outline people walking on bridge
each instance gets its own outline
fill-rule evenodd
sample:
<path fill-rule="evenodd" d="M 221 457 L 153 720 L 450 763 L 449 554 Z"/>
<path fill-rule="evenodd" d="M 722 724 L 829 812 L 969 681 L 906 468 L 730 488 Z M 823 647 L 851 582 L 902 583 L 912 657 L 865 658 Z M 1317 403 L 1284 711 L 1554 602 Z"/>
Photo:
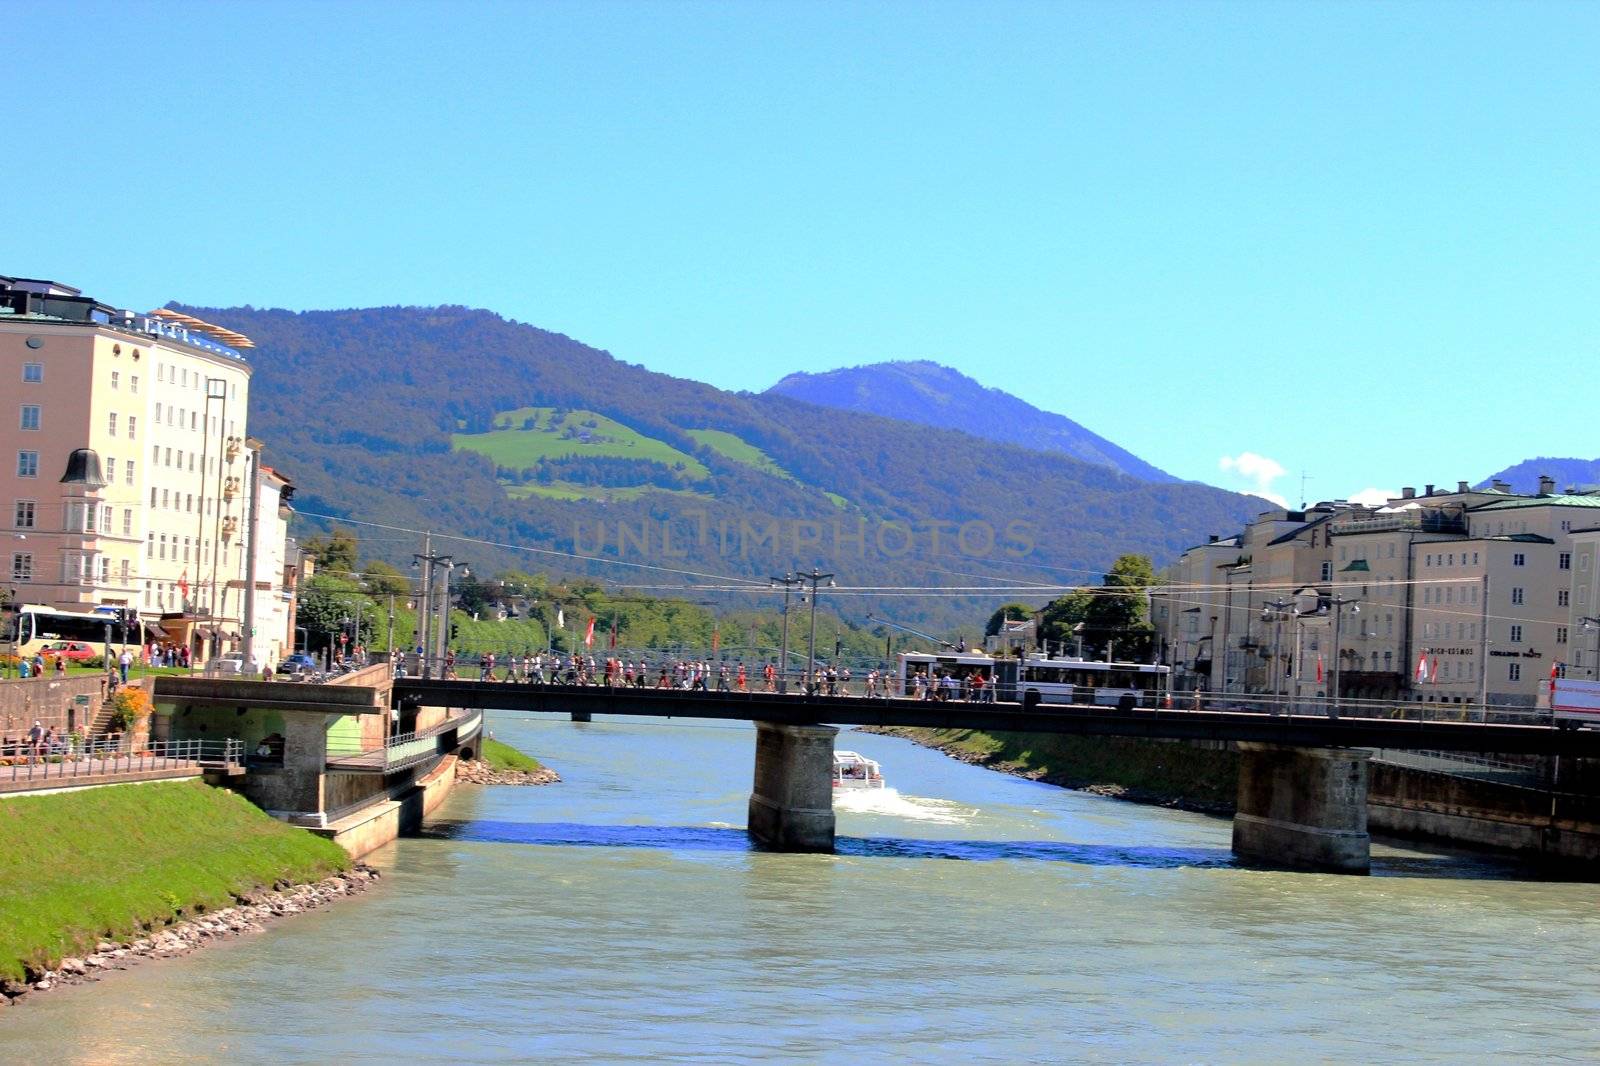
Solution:
<path fill-rule="evenodd" d="M 727 663 L 723 662 L 718 667 L 717 691 L 721 692 L 725 692 L 729 691 L 729 682 L 730 672 Z"/>
<path fill-rule="evenodd" d="M 747 679 L 746 668 L 741 659 L 737 666 L 737 677 L 736 682 L 738 691 L 742 693 L 747 691 Z"/>

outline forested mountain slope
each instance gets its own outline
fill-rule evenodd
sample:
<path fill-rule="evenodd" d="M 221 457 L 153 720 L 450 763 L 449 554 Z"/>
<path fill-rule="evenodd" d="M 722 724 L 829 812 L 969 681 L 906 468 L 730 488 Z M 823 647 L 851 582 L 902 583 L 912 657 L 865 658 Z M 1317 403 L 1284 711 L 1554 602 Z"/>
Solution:
<path fill-rule="evenodd" d="M 567 337 L 463 307 L 297 312 L 243 308 L 186 308 L 255 339 L 251 432 L 267 441 L 267 462 L 295 479 L 300 510 L 761 582 L 789 568 L 818 566 L 837 573 L 840 585 L 907 586 L 979 584 L 968 574 L 1046 582 L 1092 580 L 1122 551 L 1146 552 L 1160 564 L 1208 534 L 1229 532 L 1264 503 L 1201 485 L 1143 482 L 1094 464 L 892 419 L 819 407 L 776 395 L 736 394 L 628 364 Z M 511 567 L 603 576 L 609 583 L 676 584 L 688 579 L 658 571 L 447 543 L 457 556 L 489 570 Z M 844 614 L 884 611 L 897 619 L 943 625 L 978 609 L 971 599 L 840 594 L 833 601 Z M 411 537 L 362 534 L 365 545 L 403 563 L 417 547 Z"/>
<path fill-rule="evenodd" d="M 929 361 L 881 363 L 817 373 L 795 373 L 784 378 L 767 391 L 838 409 L 870 413 L 965 432 L 991 441 L 1062 453 L 1084 461 L 1100 464 L 1148 481 L 1174 481 L 1173 477 L 1063 415 L 1042 410 L 1009 393 L 988 387 L 952 369 Z"/>

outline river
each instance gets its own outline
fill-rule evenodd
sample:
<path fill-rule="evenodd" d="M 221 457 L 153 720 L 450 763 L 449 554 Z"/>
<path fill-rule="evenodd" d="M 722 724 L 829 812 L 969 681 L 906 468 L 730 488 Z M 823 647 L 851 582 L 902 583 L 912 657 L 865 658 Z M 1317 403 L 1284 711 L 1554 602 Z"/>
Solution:
<path fill-rule="evenodd" d="M 9 1063 L 350 1063 L 578 1061 L 1210 1061 L 1591 1059 L 1600 1053 L 1600 988 L 1593 957 L 1600 930 L 1594 885 L 1541 881 L 1503 860 L 1378 845 L 1370 879 L 1257 871 L 1231 863 L 1228 821 L 1075 793 L 964 765 L 900 739 L 842 732 L 838 743 L 880 760 L 894 792 L 850 799 L 840 808 L 838 855 L 789 856 L 752 851 L 742 829 L 751 773 L 754 730 L 725 722 L 615 719 L 585 725 L 503 714 L 489 721 L 496 735 L 547 760 L 566 780 L 550 788 L 458 787 L 421 838 L 399 841 L 372 856 L 387 876 L 367 896 L 281 922 L 265 933 L 30 1000 L 0 1017 L 0 1058 Z"/>

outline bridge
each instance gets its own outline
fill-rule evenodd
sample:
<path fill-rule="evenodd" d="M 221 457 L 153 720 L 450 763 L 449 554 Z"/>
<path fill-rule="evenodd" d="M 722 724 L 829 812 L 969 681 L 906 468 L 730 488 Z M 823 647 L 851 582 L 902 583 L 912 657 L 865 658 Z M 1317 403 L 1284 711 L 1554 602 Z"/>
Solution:
<path fill-rule="evenodd" d="M 575 721 L 590 721 L 594 714 L 750 720 L 757 726 L 755 771 L 749 810 L 749 831 L 761 844 L 778 850 L 829 851 L 833 848 L 832 745 L 840 725 L 909 726 L 1161 739 L 1232 741 L 1241 752 L 1238 804 L 1233 827 L 1233 850 L 1244 861 L 1361 874 L 1371 866 L 1366 807 L 1368 748 L 1559 755 L 1600 758 L 1600 731 L 1568 731 L 1530 719 L 1513 723 L 1451 721 L 1436 717 L 1384 718 L 1205 710 L 1117 708 L 1101 706 L 946 702 L 903 699 L 593 686 L 539 685 L 489 681 L 398 678 L 393 689 L 397 705 L 570 714 Z"/>

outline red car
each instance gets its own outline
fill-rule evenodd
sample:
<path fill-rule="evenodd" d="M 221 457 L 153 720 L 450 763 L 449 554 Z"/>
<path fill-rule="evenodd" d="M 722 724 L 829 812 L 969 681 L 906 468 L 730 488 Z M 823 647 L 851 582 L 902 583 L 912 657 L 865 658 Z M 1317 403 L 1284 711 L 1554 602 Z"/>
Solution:
<path fill-rule="evenodd" d="M 47 658 L 60 657 L 76 662 L 83 662 L 95 657 L 100 654 L 94 647 L 84 642 L 63 640 L 51 643 L 44 649 L 43 653 Z"/>

